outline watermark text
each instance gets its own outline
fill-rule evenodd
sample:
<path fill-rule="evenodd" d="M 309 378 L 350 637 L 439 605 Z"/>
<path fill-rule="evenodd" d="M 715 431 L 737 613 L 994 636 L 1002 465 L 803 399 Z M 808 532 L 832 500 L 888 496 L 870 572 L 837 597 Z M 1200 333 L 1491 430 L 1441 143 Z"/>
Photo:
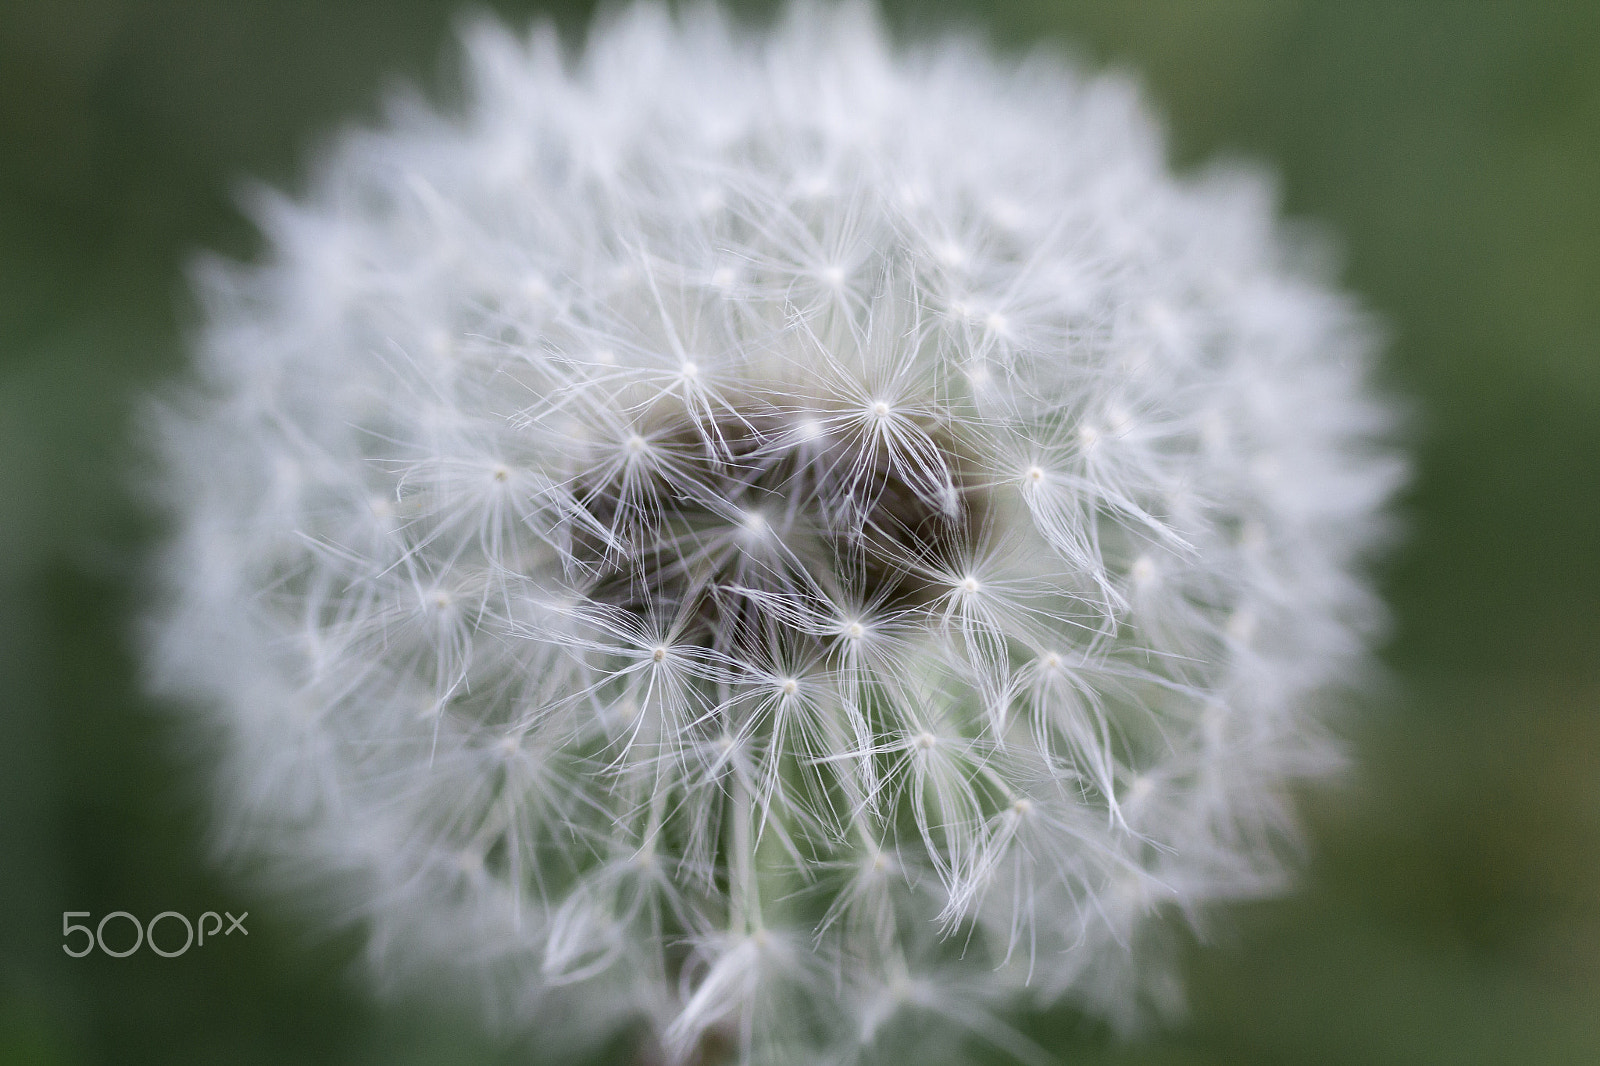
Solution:
<path fill-rule="evenodd" d="M 249 912 L 243 912 L 236 917 L 229 912 L 205 911 L 195 923 L 182 913 L 170 910 L 159 913 L 143 924 L 130 912 L 118 910 L 104 914 L 94 926 L 75 922 L 77 918 L 92 919 L 91 911 L 63 912 L 63 951 L 74 958 L 84 957 L 97 950 L 116 959 L 131 956 L 144 945 L 161 957 L 174 958 L 183 955 L 192 947 L 203 947 L 208 937 L 229 936 L 236 932 L 249 936 L 244 924 Z M 229 922 L 224 929 L 223 916 Z M 160 928 L 161 942 L 156 939 Z M 108 943 L 107 930 L 112 934 Z"/>

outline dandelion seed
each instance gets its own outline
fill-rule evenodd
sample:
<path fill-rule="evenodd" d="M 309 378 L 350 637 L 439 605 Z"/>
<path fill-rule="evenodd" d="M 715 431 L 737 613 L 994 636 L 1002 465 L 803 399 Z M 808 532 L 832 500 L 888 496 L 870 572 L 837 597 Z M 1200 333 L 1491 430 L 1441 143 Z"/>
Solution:
<path fill-rule="evenodd" d="M 527 277 L 523 283 L 523 291 L 528 298 L 536 302 L 542 302 L 547 300 L 552 296 L 552 291 L 548 282 L 543 276 L 535 274 Z"/>
<path fill-rule="evenodd" d="M 1134 562 L 1130 570 L 1130 576 L 1136 586 L 1146 586 L 1153 582 L 1157 575 L 1157 569 L 1155 563 L 1147 556 L 1140 556 Z"/>

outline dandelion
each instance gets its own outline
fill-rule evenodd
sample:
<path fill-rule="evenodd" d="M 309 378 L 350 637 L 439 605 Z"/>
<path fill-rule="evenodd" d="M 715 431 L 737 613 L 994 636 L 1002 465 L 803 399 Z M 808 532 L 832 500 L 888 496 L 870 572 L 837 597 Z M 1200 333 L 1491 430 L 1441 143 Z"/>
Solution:
<path fill-rule="evenodd" d="M 863 9 L 799 5 L 765 34 L 732 29 L 713 9 L 632 8 L 597 29 L 575 57 L 544 27 L 519 40 L 491 22 L 467 31 L 468 106 L 452 117 L 406 101 L 382 130 L 347 134 L 300 201 L 256 201 L 269 252 L 260 265 L 207 265 L 198 380 L 159 418 L 174 525 L 154 655 L 161 684 L 199 708 L 220 739 L 219 800 L 229 848 L 345 900 L 386 977 L 446 970 L 502 1017 L 589 1036 L 644 1022 L 648 1054 L 673 1062 L 841 1061 L 914 1047 L 905 1030 L 951 1025 L 1021 1056 L 1040 1054 L 1005 1024 L 1014 1010 L 1068 1000 L 1125 1028 L 1177 1006 L 1164 917 L 1279 890 L 1293 833 L 1286 787 L 1338 763 L 1321 718 L 1328 691 L 1358 672 L 1379 610 L 1359 574 L 1399 468 L 1382 444 L 1388 409 L 1366 393 L 1370 330 L 1274 230 L 1266 184 L 1234 169 L 1171 177 L 1152 122 L 1128 83 L 1042 59 L 1004 66 L 963 41 L 897 51 Z"/>

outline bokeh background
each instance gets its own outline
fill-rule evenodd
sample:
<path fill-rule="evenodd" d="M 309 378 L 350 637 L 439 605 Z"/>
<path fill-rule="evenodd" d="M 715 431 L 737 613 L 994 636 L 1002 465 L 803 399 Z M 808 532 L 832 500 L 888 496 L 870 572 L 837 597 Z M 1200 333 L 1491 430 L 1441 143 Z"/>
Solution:
<path fill-rule="evenodd" d="M 1385 379 L 1411 402 L 1415 480 L 1402 505 L 1409 537 L 1380 576 L 1395 613 L 1390 687 L 1352 710 L 1349 731 L 1358 766 L 1344 786 L 1307 795 L 1311 856 L 1297 895 L 1229 912 L 1187 956 L 1192 1021 L 1127 1045 L 1065 1011 L 1028 1022 L 1030 1032 L 1069 1063 L 1600 1064 L 1600 3 L 1476 0 L 1147 0 L 946 4 L 924 0 L 891 7 L 896 32 L 915 36 L 966 24 L 1012 52 L 1043 45 L 1138 71 L 1167 119 L 1177 165 L 1237 154 L 1275 168 L 1289 213 L 1325 224 L 1344 248 L 1344 279 L 1390 327 Z M 245 177 L 295 189 L 305 162 L 343 123 L 374 118 L 384 87 L 403 78 L 447 98 L 454 5 L 408 0 L 5 0 L 0 3 L 0 1063 L 458 1063 L 539 1061 L 537 1042 L 490 1038 L 430 1002 L 375 1003 L 355 974 L 356 938 L 314 938 L 297 916 L 206 861 L 203 803 L 180 728 L 140 693 L 132 632 L 153 525 L 138 508 L 130 428 L 140 395 L 184 368 L 184 333 L 195 320 L 182 271 L 197 249 L 250 257 L 257 241 L 232 199 Z M 179 957 L 69 958 L 60 949 L 63 910 L 156 912 L 249 911 L 248 931 Z M 551 11 L 580 40 L 587 4 Z M 532 7 L 494 5 L 521 22 Z"/>

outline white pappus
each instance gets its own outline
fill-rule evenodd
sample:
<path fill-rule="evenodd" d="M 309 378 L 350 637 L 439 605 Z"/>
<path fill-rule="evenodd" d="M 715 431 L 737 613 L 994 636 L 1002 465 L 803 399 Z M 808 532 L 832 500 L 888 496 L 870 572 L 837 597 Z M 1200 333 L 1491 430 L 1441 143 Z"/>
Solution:
<path fill-rule="evenodd" d="M 164 559 L 152 670 L 217 736 L 225 846 L 342 901 L 342 916 L 364 922 L 379 974 L 447 973 L 504 1019 L 589 1036 L 644 1022 L 644 1053 L 672 1063 L 834 1061 L 931 1054 L 949 1023 L 1022 1057 L 1040 1054 L 1002 1023 L 1008 1011 L 1068 1000 L 1122 1028 L 1181 1006 L 1162 917 L 1279 890 L 1294 838 L 1289 786 L 1339 764 L 1324 721 L 1328 692 L 1360 673 L 1380 610 L 1361 571 L 1402 468 L 1386 444 L 1391 409 L 1369 393 L 1370 326 L 1276 227 L 1269 183 L 1236 168 L 1172 177 L 1155 126 L 1131 85 L 1044 57 L 1003 64 L 969 41 L 891 48 L 865 8 L 797 5 L 769 31 L 739 31 L 713 9 L 632 8 L 599 25 L 575 56 L 545 27 L 520 38 L 487 21 L 466 31 L 467 106 L 456 116 L 403 100 L 383 128 L 344 136 L 298 202 L 262 195 L 263 262 L 205 267 L 198 377 L 157 418 L 173 535 Z"/>

